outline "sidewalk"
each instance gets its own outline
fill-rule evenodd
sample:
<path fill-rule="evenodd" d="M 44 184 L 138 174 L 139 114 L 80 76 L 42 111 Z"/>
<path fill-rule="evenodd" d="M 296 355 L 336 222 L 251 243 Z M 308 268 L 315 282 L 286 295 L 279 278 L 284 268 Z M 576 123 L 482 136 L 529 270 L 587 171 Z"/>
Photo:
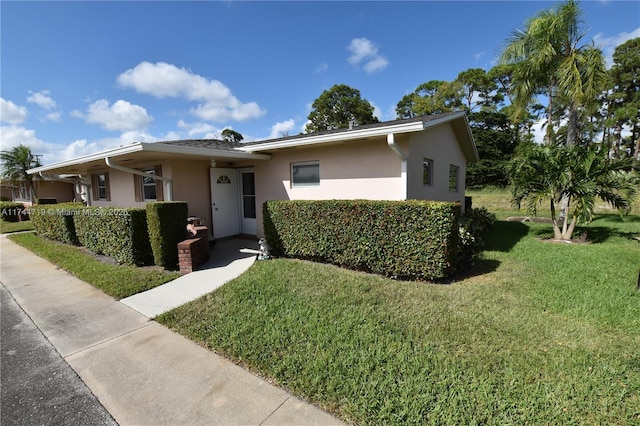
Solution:
<path fill-rule="evenodd" d="M 118 423 L 122 425 L 187 425 L 202 424 L 235 425 L 328 425 L 342 423 L 319 409 L 266 382 L 227 360 L 201 347 L 61 270 L 2 236 L 0 240 L 1 248 L 0 280 L 17 302 Z"/>

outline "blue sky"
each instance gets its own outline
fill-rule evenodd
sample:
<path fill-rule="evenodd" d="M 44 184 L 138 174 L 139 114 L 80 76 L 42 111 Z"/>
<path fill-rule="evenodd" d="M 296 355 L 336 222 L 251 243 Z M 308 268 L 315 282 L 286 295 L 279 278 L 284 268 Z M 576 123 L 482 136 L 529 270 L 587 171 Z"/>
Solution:
<path fill-rule="evenodd" d="M 301 133 L 314 100 L 333 84 L 348 84 L 374 105 L 380 121 L 393 120 L 396 103 L 420 84 L 430 80 L 453 80 L 459 72 L 472 68 L 490 69 L 510 33 L 539 11 L 553 7 L 558 2 L 520 1 L 305 2 L 301 1 L 275 2 L 223 1 L 174 2 L 0 1 L 0 92 L 1 146 L 3 150 L 24 142 L 47 164 L 134 142 L 218 137 L 225 127 L 241 132 L 248 141 Z M 588 35 L 610 57 L 616 45 L 640 35 L 640 1 L 582 1 Z"/>

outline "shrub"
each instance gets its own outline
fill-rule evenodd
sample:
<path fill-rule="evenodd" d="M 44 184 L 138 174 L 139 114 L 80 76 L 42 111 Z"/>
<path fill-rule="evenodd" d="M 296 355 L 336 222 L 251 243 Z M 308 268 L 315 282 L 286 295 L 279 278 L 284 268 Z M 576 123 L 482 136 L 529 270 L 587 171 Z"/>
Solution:
<path fill-rule="evenodd" d="M 36 232 L 42 236 L 54 240 L 74 245 L 78 245 L 79 241 L 75 232 L 74 217 L 81 209 L 86 208 L 80 203 L 65 203 L 54 205 L 41 205 L 31 206 L 29 210 L 32 223 Z"/>
<path fill-rule="evenodd" d="M 459 263 L 458 261 L 460 271 L 466 269 L 473 265 L 484 248 L 484 240 L 487 233 L 496 220 L 496 215 L 490 212 L 485 208 L 474 208 L 466 211 L 461 217 L 459 231 L 460 236 Z"/>
<path fill-rule="evenodd" d="M 16 222 L 22 220 L 28 219 L 28 213 L 23 204 L 18 202 L 2 201 L 0 204 L 0 208 L 2 220 L 9 222 Z"/>
<path fill-rule="evenodd" d="M 96 207 L 85 207 L 80 214 L 74 216 L 75 229 L 80 244 L 97 254 L 102 254 L 111 257 L 120 263 L 143 265 L 152 263 L 153 259 L 147 228 L 146 215 L 146 210 L 139 208 L 120 209 Z"/>
<path fill-rule="evenodd" d="M 187 222 L 188 206 L 186 202 L 154 202 L 146 205 L 147 221 L 151 247 L 155 264 L 166 269 L 173 269 L 177 267 L 178 261 L 178 251 L 177 246 L 179 242 L 185 239 Z"/>
<path fill-rule="evenodd" d="M 288 256 L 323 261 L 346 267 L 388 276 L 423 279 L 440 279 L 451 275 L 456 269 L 458 242 L 458 221 L 460 213 L 460 205 L 452 203 L 413 201 L 379 201 L 357 200 L 297 201 L 268 201 L 263 206 L 265 236 L 275 252 Z"/>

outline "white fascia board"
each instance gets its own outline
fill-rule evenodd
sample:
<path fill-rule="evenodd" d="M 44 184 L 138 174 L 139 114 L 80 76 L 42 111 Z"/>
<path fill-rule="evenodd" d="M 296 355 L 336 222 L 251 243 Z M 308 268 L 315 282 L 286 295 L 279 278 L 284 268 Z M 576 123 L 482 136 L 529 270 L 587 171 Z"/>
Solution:
<path fill-rule="evenodd" d="M 357 139 L 362 139 L 379 136 L 385 136 L 390 133 L 398 134 L 399 133 L 405 133 L 421 131 L 425 128 L 423 122 L 417 121 L 418 122 L 405 123 L 387 126 L 375 127 L 376 128 L 346 130 L 343 132 L 313 136 L 314 135 L 281 141 L 271 142 L 253 145 L 241 148 L 247 152 L 256 152 L 268 150 L 321 144 L 332 142 L 339 142 Z"/>
<path fill-rule="evenodd" d="M 168 145 L 159 143 L 144 143 L 138 142 L 132 144 L 72 159 L 46 165 L 34 168 L 27 171 L 28 174 L 34 174 L 51 170 L 63 167 L 73 166 L 93 161 L 139 152 L 152 152 L 194 155 L 210 158 L 212 157 L 238 159 L 255 159 L 264 160 L 272 158 L 267 154 L 257 154 L 249 153 L 239 149 L 233 151 Z"/>
<path fill-rule="evenodd" d="M 242 148 L 236 148 L 232 151 L 228 150 L 222 150 L 203 148 L 188 147 L 158 143 L 142 143 L 143 151 L 193 155 L 197 155 L 205 157 L 220 157 L 236 159 L 255 159 L 266 160 L 271 158 L 271 156 L 267 154 L 254 154 L 246 151 Z"/>
<path fill-rule="evenodd" d="M 27 174 L 34 174 L 47 171 L 58 168 L 72 166 L 103 159 L 109 157 L 138 152 L 143 150 L 142 143 L 134 143 L 132 144 L 100 152 L 72 159 L 46 165 L 27 170 Z"/>

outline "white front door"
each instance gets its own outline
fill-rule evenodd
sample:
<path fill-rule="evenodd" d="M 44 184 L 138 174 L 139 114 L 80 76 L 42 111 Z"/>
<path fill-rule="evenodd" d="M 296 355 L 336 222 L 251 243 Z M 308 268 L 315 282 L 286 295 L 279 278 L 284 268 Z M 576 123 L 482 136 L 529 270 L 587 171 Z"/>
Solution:
<path fill-rule="evenodd" d="M 242 216 L 241 221 L 241 233 L 249 235 L 257 235 L 256 206 L 256 198 L 254 172 L 253 168 L 249 169 L 241 169 L 240 172 L 241 187 L 240 185 L 241 193 L 240 195 Z"/>
<path fill-rule="evenodd" d="M 216 168 L 210 168 L 210 182 L 212 206 L 212 210 L 213 234 L 214 238 L 222 238 L 236 235 L 241 233 L 240 225 L 239 202 L 239 190 L 238 173 L 236 169 Z"/>

